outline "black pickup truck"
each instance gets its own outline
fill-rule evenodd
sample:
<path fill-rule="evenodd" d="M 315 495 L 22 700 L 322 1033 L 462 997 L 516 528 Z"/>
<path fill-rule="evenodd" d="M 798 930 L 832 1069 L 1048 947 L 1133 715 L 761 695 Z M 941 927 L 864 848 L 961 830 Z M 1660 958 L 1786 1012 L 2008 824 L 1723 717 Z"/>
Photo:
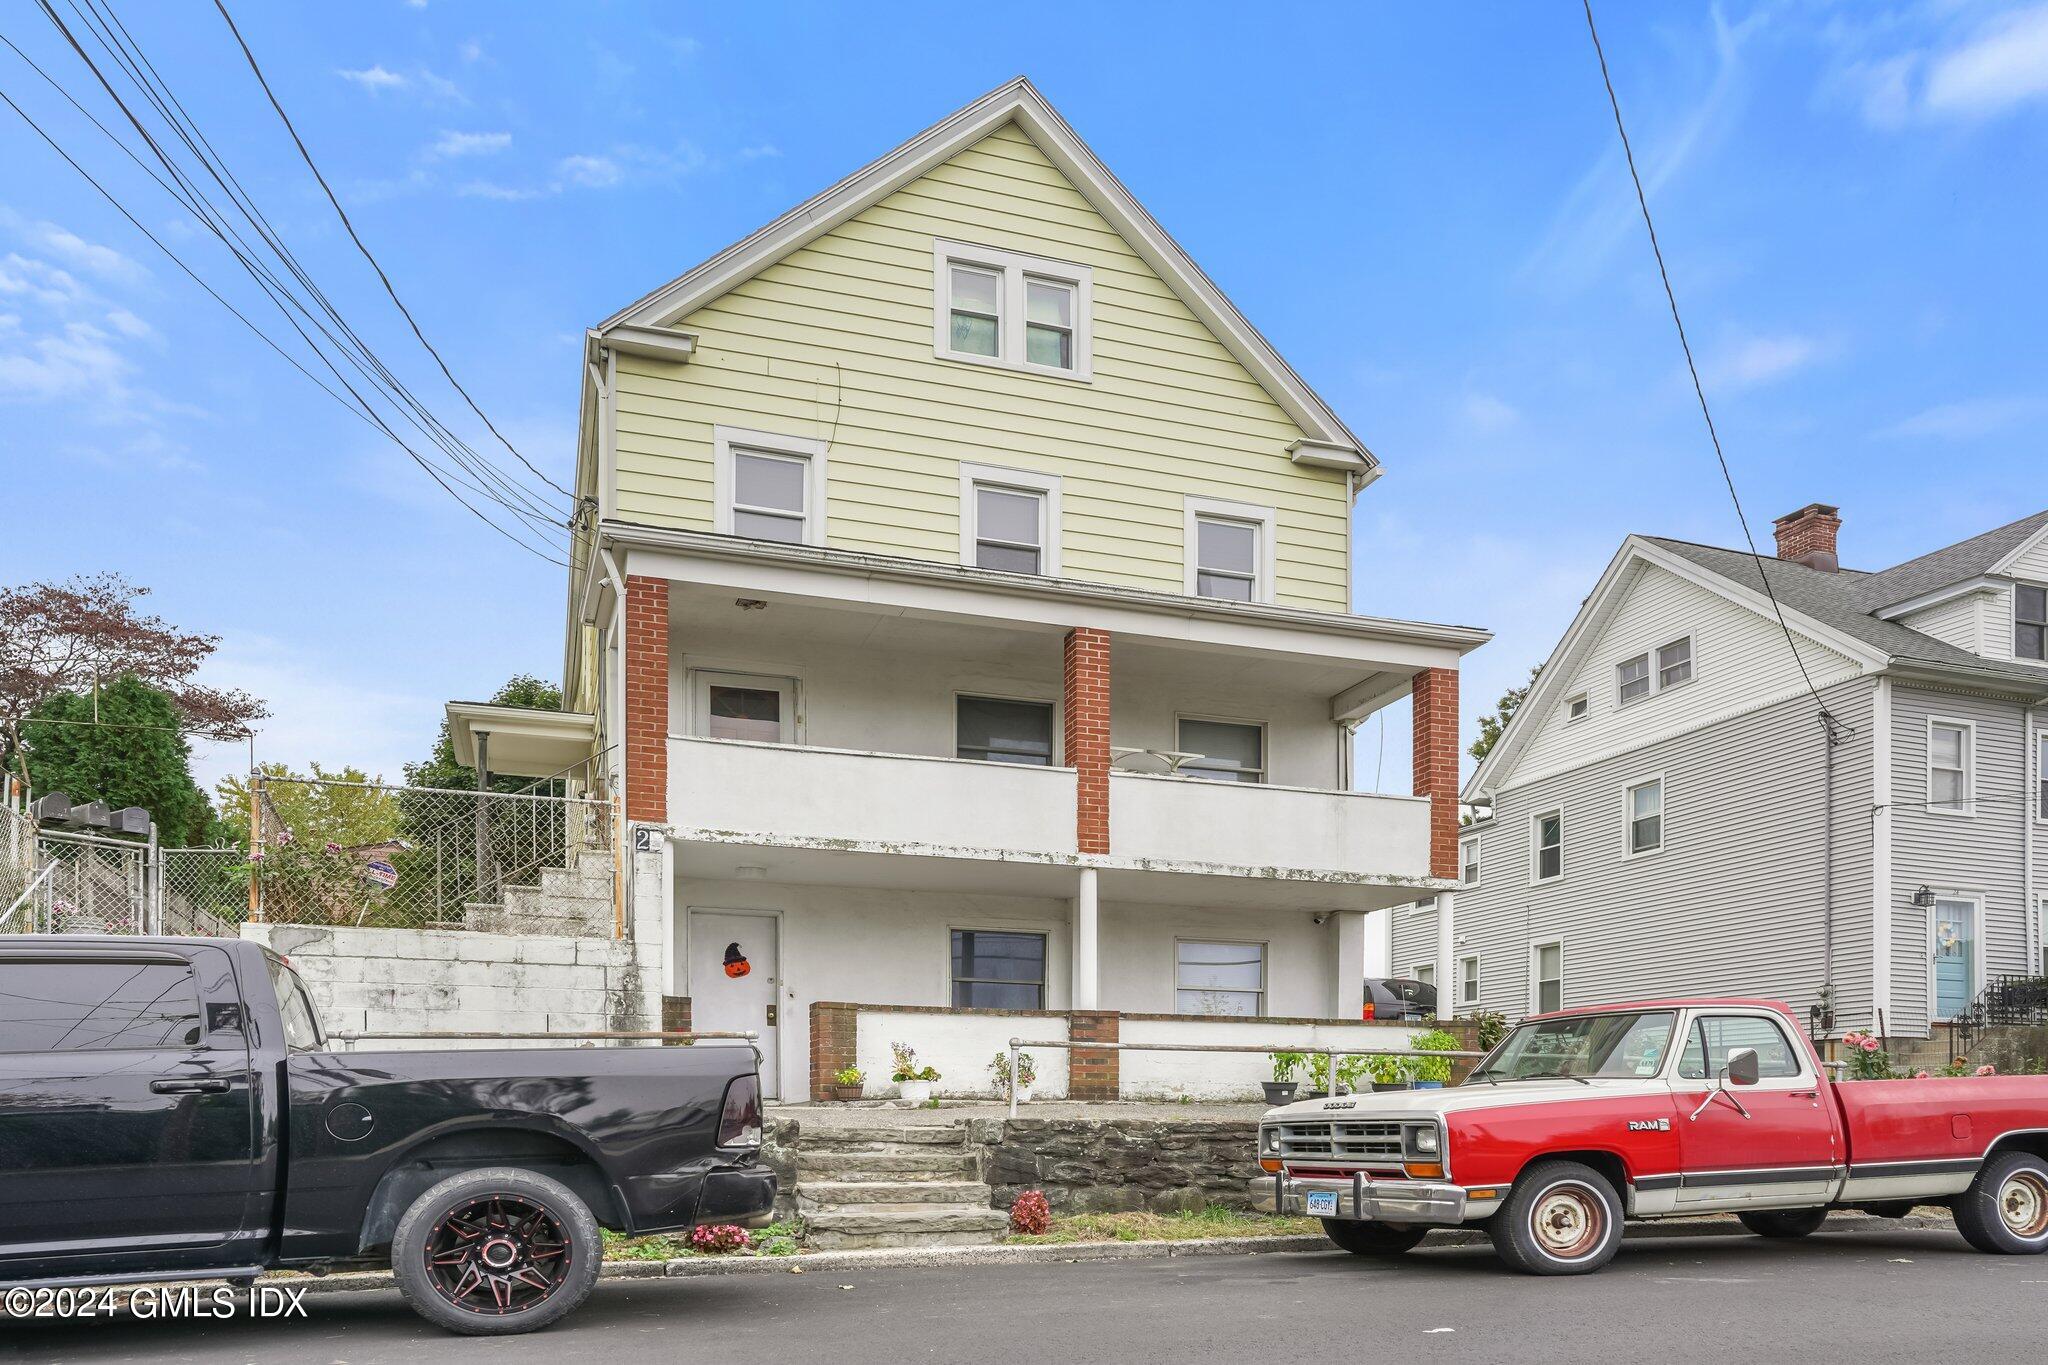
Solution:
<path fill-rule="evenodd" d="M 253 942 L 223 939 L 0 936 L 0 1282 L 83 1284 L 211 1278 L 245 1280 L 273 1267 L 311 1271 L 388 1261 L 409 1304 L 427 1319 L 459 1333 L 496 1334 L 534 1330 L 572 1311 L 591 1291 L 602 1256 L 599 1225 L 632 1234 L 766 1220 L 775 1196 L 775 1176 L 758 1161 L 762 1113 L 756 1056 L 745 1046 L 331 1052 L 306 988 L 286 960 Z"/>

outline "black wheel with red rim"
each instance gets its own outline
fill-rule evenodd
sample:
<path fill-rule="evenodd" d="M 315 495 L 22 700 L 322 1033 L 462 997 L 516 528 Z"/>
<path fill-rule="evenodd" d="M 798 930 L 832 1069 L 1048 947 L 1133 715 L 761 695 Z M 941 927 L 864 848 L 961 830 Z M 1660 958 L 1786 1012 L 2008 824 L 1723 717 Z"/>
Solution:
<path fill-rule="evenodd" d="M 394 1275 L 413 1309 L 443 1327 L 469 1334 L 507 1334 L 533 1330 L 561 1317 L 580 1303 L 595 1281 L 602 1249 L 595 1222 L 584 1203 L 566 1186 L 537 1172 L 497 1167 L 454 1175 L 421 1194 L 400 1221 L 392 1247 Z"/>

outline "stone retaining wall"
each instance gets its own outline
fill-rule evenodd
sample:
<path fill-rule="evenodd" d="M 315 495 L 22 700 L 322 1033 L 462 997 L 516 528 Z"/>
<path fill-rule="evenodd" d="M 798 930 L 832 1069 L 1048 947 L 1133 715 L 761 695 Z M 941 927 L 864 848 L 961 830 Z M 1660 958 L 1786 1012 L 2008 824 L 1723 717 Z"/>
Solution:
<path fill-rule="evenodd" d="M 1053 1209 L 1063 1212 L 1137 1211 L 1176 1212 L 1219 1204 L 1239 1208 L 1251 1207 L 1250 1181 L 1256 1174 L 1256 1120 L 1028 1119 L 973 1119 L 968 1126 L 969 1149 L 979 1154 L 981 1176 L 993 1189 L 997 1207 L 1006 1208 L 1025 1189 L 1042 1189 Z"/>

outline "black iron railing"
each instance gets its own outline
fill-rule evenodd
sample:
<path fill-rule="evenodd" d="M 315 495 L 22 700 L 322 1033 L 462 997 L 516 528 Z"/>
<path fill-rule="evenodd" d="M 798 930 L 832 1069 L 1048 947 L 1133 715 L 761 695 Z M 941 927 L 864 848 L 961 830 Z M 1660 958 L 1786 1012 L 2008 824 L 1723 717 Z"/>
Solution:
<path fill-rule="evenodd" d="M 2036 1026 L 2048 1024 L 2048 976 L 2004 974 L 1994 978 L 1966 1010 L 1952 1020 L 1949 1034 L 1951 1059 L 1971 1055 L 1986 1029 L 2004 1026 Z"/>

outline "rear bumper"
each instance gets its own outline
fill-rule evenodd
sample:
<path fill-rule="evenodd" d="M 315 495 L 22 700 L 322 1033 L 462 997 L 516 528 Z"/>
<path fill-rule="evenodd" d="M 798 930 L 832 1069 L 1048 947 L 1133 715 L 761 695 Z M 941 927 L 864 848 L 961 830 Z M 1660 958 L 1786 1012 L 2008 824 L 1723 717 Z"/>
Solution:
<path fill-rule="evenodd" d="M 1499 1190 L 1482 1190 L 1482 1197 L 1474 1198 L 1467 1187 L 1448 1183 L 1407 1180 L 1375 1180 L 1361 1171 L 1350 1178 L 1292 1177 L 1283 1173 L 1274 1175 L 1276 1209 L 1285 1215 L 1331 1217 L 1348 1220 L 1449 1226 L 1484 1219 L 1499 1208 Z M 1309 1213 L 1310 1193 L 1334 1195 L 1334 1212 Z"/>
<path fill-rule="evenodd" d="M 754 1224 L 766 1221 L 772 1212 L 776 1196 L 777 1182 L 774 1173 L 763 1165 L 714 1171 L 706 1175 L 696 1217 L 697 1223 L 739 1223 Z"/>

